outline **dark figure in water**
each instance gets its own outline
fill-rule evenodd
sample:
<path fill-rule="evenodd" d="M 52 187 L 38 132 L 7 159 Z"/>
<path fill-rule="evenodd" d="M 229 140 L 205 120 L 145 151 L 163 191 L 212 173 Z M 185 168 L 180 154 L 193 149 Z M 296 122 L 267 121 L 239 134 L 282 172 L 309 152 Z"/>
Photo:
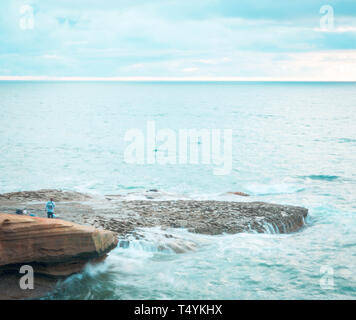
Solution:
<path fill-rule="evenodd" d="M 53 198 L 50 198 L 50 201 L 47 202 L 45 209 L 47 210 L 47 214 L 48 218 L 54 218 L 55 202 L 54 204 Z"/>

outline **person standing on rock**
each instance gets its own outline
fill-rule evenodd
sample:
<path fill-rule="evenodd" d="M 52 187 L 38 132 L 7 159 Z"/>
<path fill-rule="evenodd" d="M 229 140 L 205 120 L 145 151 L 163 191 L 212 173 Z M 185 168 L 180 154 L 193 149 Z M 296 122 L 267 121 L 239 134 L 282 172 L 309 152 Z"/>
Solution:
<path fill-rule="evenodd" d="M 53 200 L 53 198 L 50 198 L 50 201 L 48 201 L 45 208 L 46 208 L 47 212 L 48 219 L 49 218 L 54 218 L 54 214 L 55 206 L 56 206 Z"/>

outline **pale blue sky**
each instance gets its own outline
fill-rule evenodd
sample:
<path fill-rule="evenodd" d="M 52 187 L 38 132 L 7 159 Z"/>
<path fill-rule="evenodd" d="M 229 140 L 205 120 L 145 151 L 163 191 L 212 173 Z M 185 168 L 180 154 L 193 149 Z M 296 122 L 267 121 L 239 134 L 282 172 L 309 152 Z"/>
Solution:
<path fill-rule="evenodd" d="M 350 0 L 268 0 L 82 0 L 0 0 L 0 77 L 27 76 L 62 77 L 139 77 L 162 78 L 216 78 L 338 80 L 356 80 L 356 0 Z M 322 29 L 320 25 L 320 8 L 324 5 L 330 5 L 334 10 L 334 26 Z M 29 16 L 20 11 L 26 4 L 33 8 L 33 29 L 28 22 Z"/>

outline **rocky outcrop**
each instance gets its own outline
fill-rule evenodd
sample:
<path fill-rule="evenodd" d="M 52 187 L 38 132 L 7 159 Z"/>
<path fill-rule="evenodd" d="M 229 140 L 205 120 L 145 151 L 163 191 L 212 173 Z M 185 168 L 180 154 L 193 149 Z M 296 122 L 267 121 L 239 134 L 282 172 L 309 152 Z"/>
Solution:
<path fill-rule="evenodd" d="M 27 191 L 15 192 L 0 194 L 0 200 L 29 201 L 47 201 L 51 198 L 54 198 L 55 201 L 82 201 L 89 200 L 93 197 L 87 194 L 77 192 L 57 190 L 53 189 L 43 189 L 35 191 Z"/>
<path fill-rule="evenodd" d="M 83 226 L 70 222 L 62 220 L 0 213 L 0 270 L 18 270 L 19 265 L 28 264 L 33 267 L 35 272 L 53 276 L 66 276 L 80 271 L 89 260 L 102 258 L 108 252 L 116 246 L 118 241 L 115 233 L 110 231 L 96 229 L 93 227 Z"/>
<path fill-rule="evenodd" d="M 216 201 L 174 200 L 164 200 L 160 198 L 161 193 L 153 189 L 144 193 L 144 197 L 154 200 L 125 200 L 124 196 L 114 195 L 104 197 L 88 195 L 81 193 L 56 190 L 44 190 L 9 193 L 0 195 L 0 215 L 0 299 L 32 298 L 41 296 L 54 287 L 56 283 L 52 278 L 79 272 L 88 261 L 97 261 L 104 258 L 106 253 L 117 245 L 117 233 L 122 239 L 120 246 L 128 246 L 132 238 L 140 237 L 141 228 L 149 227 L 174 228 L 185 228 L 191 232 L 215 235 L 226 233 L 252 232 L 267 233 L 286 233 L 295 232 L 301 229 L 308 214 L 308 209 L 302 207 L 258 202 Z M 37 273 L 35 291 L 18 289 L 19 267 L 24 264 L 30 264 Z M 196 245 L 190 241 L 173 239 L 170 241 L 161 241 L 162 249 L 169 249 L 178 253 L 194 250 Z M 44 204 L 51 196 L 57 202 L 56 215 L 66 220 L 40 218 L 45 217 Z M 20 208 L 26 208 L 28 213 L 40 217 L 31 217 L 13 214 Z M 114 232 L 94 229 L 100 227 Z M 233 193 L 240 197 L 246 194 Z"/>
<path fill-rule="evenodd" d="M 250 195 L 243 192 L 228 192 L 228 194 L 236 195 L 239 196 L 243 196 L 247 197 Z"/>

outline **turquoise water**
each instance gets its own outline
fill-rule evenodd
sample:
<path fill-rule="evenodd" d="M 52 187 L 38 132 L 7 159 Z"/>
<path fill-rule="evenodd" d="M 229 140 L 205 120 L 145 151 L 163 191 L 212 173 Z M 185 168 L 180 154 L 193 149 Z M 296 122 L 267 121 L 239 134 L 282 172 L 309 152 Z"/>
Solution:
<path fill-rule="evenodd" d="M 103 264 L 88 267 L 82 274 L 70 277 L 48 298 L 113 299 L 198 299 L 295 298 L 348 299 L 356 297 L 356 238 L 355 234 L 356 194 L 356 83 L 190 83 L 0 82 L 0 173 L 0 192 L 56 188 L 104 194 L 136 192 L 137 197 L 146 189 L 156 188 L 178 198 L 185 197 L 196 199 L 235 199 L 222 194 L 229 191 L 242 191 L 253 195 L 249 200 L 265 201 L 306 206 L 310 214 L 304 229 L 291 235 L 269 234 L 247 234 L 208 236 L 190 234 L 183 230 L 170 230 L 171 235 L 194 242 L 196 250 L 178 254 L 167 248 L 162 250 L 161 230 L 143 230 L 149 241 L 133 240 L 129 248 L 116 248 Z M 213 175 L 214 165 L 133 165 L 124 162 L 125 132 L 132 127 L 146 131 L 147 121 L 155 121 L 157 129 L 233 129 L 233 162 L 231 174 L 222 176 Z"/>

